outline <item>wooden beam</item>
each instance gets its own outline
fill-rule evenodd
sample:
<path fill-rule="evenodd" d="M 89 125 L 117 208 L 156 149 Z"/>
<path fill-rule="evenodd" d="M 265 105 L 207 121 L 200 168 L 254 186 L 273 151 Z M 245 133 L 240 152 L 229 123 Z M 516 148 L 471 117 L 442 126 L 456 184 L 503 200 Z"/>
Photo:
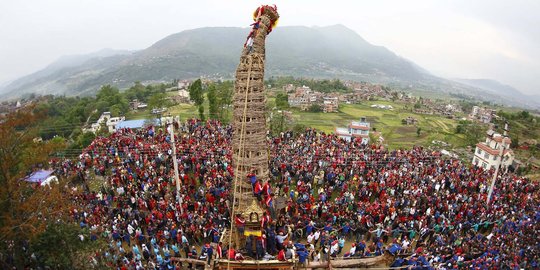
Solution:
<path fill-rule="evenodd" d="M 184 263 L 188 263 L 200 265 L 206 265 L 206 261 L 189 258 L 183 258 L 175 257 L 171 257 L 171 261 L 174 261 Z"/>

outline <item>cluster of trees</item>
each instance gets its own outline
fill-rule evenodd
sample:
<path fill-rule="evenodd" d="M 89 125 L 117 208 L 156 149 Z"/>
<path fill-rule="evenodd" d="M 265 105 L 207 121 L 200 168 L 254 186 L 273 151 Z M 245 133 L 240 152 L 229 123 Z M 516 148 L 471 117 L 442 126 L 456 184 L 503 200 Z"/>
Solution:
<path fill-rule="evenodd" d="M 460 120 L 457 125 L 455 132 L 458 134 L 462 134 L 464 138 L 463 139 L 467 145 L 473 146 L 479 142 L 484 140 L 487 128 L 487 126 L 473 121 L 465 120 Z"/>
<path fill-rule="evenodd" d="M 199 78 L 191 84 L 189 88 L 189 92 L 190 100 L 194 102 L 198 109 L 199 117 L 203 121 L 206 119 L 204 106 L 205 96 L 208 100 L 208 118 L 219 120 L 223 122 L 228 122 L 228 109 L 232 103 L 234 91 L 233 82 L 229 81 L 213 83 L 209 83 L 208 85 L 204 85 Z"/>
<path fill-rule="evenodd" d="M 54 96 L 50 95 L 39 98 L 35 110 L 40 113 L 46 116 L 38 125 L 38 136 L 45 140 L 48 140 L 58 136 L 68 139 L 71 148 L 84 148 L 94 139 L 95 135 L 90 133 L 82 133 L 81 126 L 95 122 L 103 112 L 110 111 L 112 116 L 120 116 L 125 115 L 130 111 L 129 102 L 135 99 L 141 102 L 147 103 L 150 108 L 159 108 L 166 107 L 171 105 L 166 96 L 165 90 L 171 85 L 163 84 L 143 86 L 140 82 L 136 82 L 133 86 L 123 92 L 114 86 L 106 85 L 100 88 L 95 97 L 76 97 Z M 102 133 L 106 133 L 106 129 L 102 129 Z"/>
<path fill-rule="evenodd" d="M 88 235 L 84 231 L 70 221 L 69 212 L 72 208 L 69 188 L 64 180 L 57 184 L 53 183 L 49 186 L 38 186 L 23 180 L 29 173 L 45 166 L 49 160 L 51 154 L 65 146 L 62 140 L 55 139 L 43 142 L 37 142 L 33 139 L 38 135 L 40 124 L 46 117 L 38 108 L 34 107 L 21 110 L 7 115 L 0 123 L 0 187 L 0 253 L 0 269 L 20 269 L 42 267 L 48 267 L 54 269 L 73 269 L 82 264 L 92 251 L 92 246 L 80 240 L 79 235 Z"/>
<path fill-rule="evenodd" d="M 517 112 L 506 112 L 501 110 L 496 113 L 501 118 L 494 119 L 494 123 L 496 126 L 503 127 L 505 123 L 509 123 L 509 134 L 512 139 L 512 147 L 518 147 L 521 139 L 521 141 L 525 141 L 528 139 L 536 139 L 540 138 L 540 117 L 536 116 L 525 110 Z M 529 147 L 530 151 L 532 155 L 536 154 L 536 153 L 540 147 Z"/>
<path fill-rule="evenodd" d="M 280 110 L 287 109 L 289 108 L 288 97 L 287 93 L 286 93 L 283 91 L 278 91 L 275 98 L 275 102 L 276 108 Z"/>
<path fill-rule="evenodd" d="M 330 80 L 326 79 L 319 80 L 315 79 L 295 78 L 291 76 L 287 76 L 283 77 L 272 77 L 266 81 L 266 85 L 271 85 L 272 87 L 281 88 L 287 84 L 302 85 L 308 86 L 312 90 L 325 93 L 334 92 L 350 92 L 351 90 L 345 86 L 341 80 L 337 79 Z"/>

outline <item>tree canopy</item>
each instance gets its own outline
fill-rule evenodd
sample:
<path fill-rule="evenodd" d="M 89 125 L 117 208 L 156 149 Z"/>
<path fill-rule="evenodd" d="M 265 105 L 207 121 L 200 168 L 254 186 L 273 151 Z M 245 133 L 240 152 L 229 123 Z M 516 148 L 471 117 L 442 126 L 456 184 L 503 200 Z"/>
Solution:
<path fill-rule="evenodd" d="M 0 243 L 12 243 L 11 248 L 4 244 L 0 245 L 0 252 L 7 255 L 15 266 L 20 269 L 29 256 L 22 247 L 34 241 L 39 235 L 45 231 L 48 223 L 53 220 L 65 220 L 68 216 L 68 212 L 70 208 L 70 200 L 63 185 L 53 184 L 48 187 L 36 186 L 23 180 L 32 171 L 45 167 L 51 154 L 56 150 L 63 147 L 60 140 L 51 140 L 44 142 L 34 142 L 37 133 L 38 123 L 44 119 L 42 114 L 34 113 L 33 108 L 26 108 L 8 115 L 0 121 L 0 183 L 1 187 L 0 192 Z"/>

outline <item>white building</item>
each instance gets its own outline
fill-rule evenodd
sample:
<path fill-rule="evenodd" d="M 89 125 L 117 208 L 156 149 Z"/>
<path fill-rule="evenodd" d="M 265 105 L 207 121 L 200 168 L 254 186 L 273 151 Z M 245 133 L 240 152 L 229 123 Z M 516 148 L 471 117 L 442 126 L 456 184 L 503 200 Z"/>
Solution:
<path fill-rule="evenodd" d="M 502 149 L 502 162 L 501 167 L 504 171 L 513 163 L 514 159 L 514 154 L 510 147 L 511 143 L 511 139 L 500 134 L 492 130 L 488 130 L 486 140 L 485 142 L 481 142 L 477 144 L 472 162 L 474 165 L 479 166 L 487 170 L 494 169 L 498 166 L 501 161 L 500 155 Z"/>
<path fill-rule="evenodd" d="M 83 130 L 85 132 L 91 132 L 95 133 L 101 129 L 103 123 L 107 126 L 109 134 L 116 131 L 116 125 L 120 122 L 126 119 L 125 118 L 124 116 L 120 117 L 111 117 L 111 113 L 109 112 L 103 112 L 99 119 L 98 118 L 97 122 L 92 124 L 91 127 Z"/>
<path fill-rule="evenodd" d="M 191 82 L 186 80 L 181 80 L 183 81 L 178 81 L 177 84 L 177 89 L 181 90 L 184 89 L 188 89 L 191 84 Z"/>
<path fill-rule="evenodd" d="M 475 120 L 479 121 L 483 123 L 491 123 L 493 117 L 496 117 L 496 110 L 491 109 L 487 108 L 482 108 L 477 106 L 473 106 L 471 113 L 469 116 L 471 120 Z"/>
<path fill-rule="evenodd" d="M 366 117 L 362 117 L 360 121 L 352 121 L 347 128 L 336 128 L 335 134 L 344 139 L 350 142 L 352 138 L 358 138 L 362 140 L 362 144 L 369 144 L 369 139 L 370 123 L 366 121 Z"/>

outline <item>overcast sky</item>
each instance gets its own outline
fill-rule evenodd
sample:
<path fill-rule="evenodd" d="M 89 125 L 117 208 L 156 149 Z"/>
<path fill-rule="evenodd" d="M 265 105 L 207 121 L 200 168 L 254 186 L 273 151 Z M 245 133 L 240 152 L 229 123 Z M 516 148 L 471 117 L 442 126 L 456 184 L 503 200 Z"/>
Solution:
<path fill-rule="evenodd" d="M 515 87 L 528 94 L 540 94 L 540 0 L 455 0 L 451 1 L 421 0 L 324 1 L 306 0 L 272 0 L 268 2 L 239 0 L 75 0 L 0 0 L 0 83 L 37 71 L 63 55 L 89 53 L 105 48 L 137 50 L 144 49 L 165 36 L 188 29 L 209 26 L 248 26 L 251 22 L 251 13 L 260 4 L 277 4 L 281 17 L 279 25 L 326 26 L 336 24 L 342 24 L 352 29 L 372 44 L 384 46 L 398 54 L 413 61 L 436 75 L 449 78 L 490 78 Z"/>

